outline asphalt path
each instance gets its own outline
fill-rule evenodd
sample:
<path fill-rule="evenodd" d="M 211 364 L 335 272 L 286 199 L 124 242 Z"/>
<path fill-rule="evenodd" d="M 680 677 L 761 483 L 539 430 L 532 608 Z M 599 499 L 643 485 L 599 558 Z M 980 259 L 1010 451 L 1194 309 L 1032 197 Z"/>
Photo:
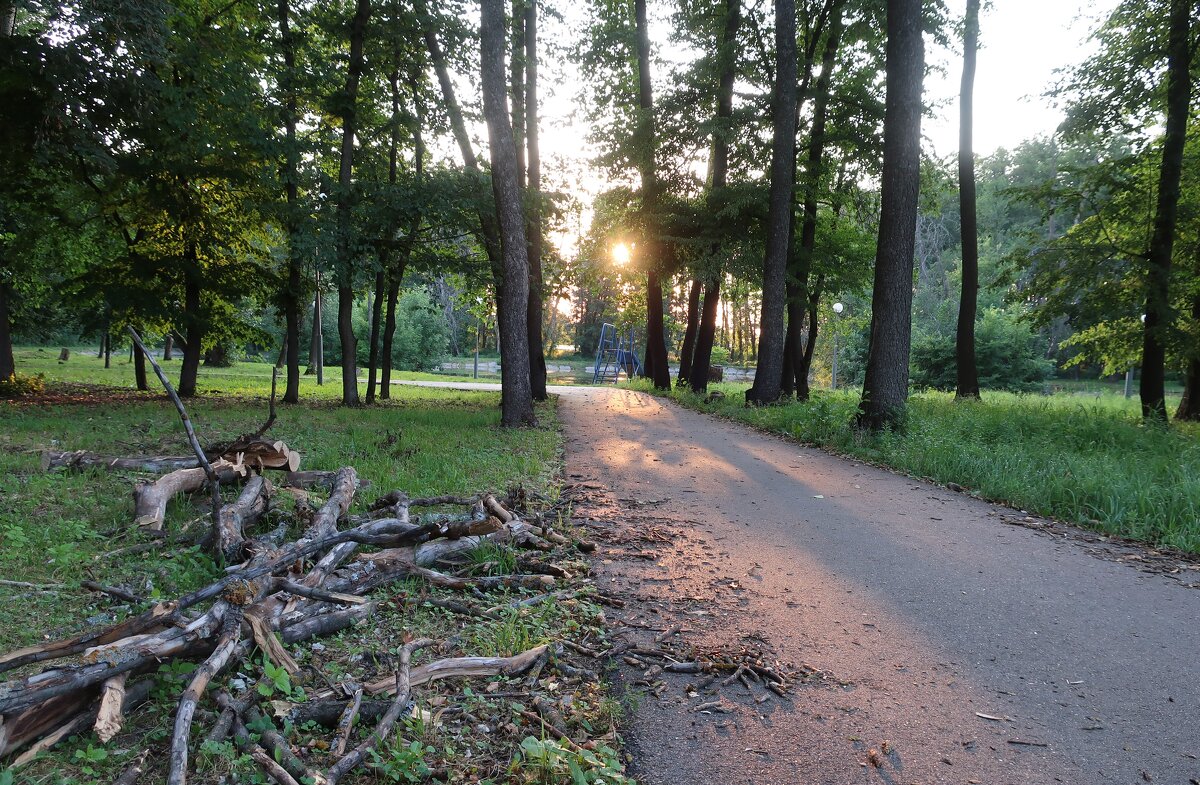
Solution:
<path fill-rule="evenodd" d="M 595 490 L 591 525 L 667 533 L 651 554 L 602 548 L 598 581 L 631 599 L 613 622 L 630 634 L 682 626 L 682 637 L 700 649 L 749 644 L 822 675 L 782 699 L 751 687 L 720 690 L 731 710 L 724 714 L 696 713 L 697 697 L 682 680 L 637 703 L 626 730 L 639 782 L 655 783 L 988 783 L 1198 783 L 1200 775 L 1200 592 L 1173 576 L 1141 571 L 1139 552 L 1037 530 L 1037 519 L 959 493 L 755 432 L 639 393 L 613 388 L 561 387 L 560 413 L 565 426 L 567 481 Z M 629 689 L 637 690 L 637 673 L 617 677 Z"/>

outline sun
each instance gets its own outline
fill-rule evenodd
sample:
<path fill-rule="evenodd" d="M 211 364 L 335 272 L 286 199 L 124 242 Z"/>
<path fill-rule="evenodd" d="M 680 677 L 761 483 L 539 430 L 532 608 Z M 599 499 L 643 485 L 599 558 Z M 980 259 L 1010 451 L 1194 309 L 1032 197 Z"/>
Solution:
<path fill-rule="evenodd" d="M 626 265 L 631 259 L 631 251 L 629 246 L 623 242 L 619 242 L 613 246 L 612 251 L 613 262 L 619 265 Z"/>

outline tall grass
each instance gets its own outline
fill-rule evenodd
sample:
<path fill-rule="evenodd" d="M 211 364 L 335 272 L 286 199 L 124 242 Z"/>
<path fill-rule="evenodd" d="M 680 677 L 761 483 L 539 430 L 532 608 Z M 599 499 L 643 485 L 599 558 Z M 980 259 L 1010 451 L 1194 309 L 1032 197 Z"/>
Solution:
<path fill-rule="evenodd" d="M 803 442 L 943 483 L 957 483 L 980 497 L 1154 545 L 1200 554 L 1200 427 L 1174 423 L 1170 429 L 1142 426 L 1135 403 L 1116 396 L 1037 396 L 987 392 L 979 402 L 956 402 L 951 394 L 923 393 L 911 397 L 904 430 L 875 435 L 859 433 L 850 427 L 860 393 L 816 391 L 810 401 L 755 408 L 744 406 L 744 385 L 716 385 L 726 398 L 708 403 L 687 391 L 673 391 L 670 396 L 685 406 L 743 422 Z"/>

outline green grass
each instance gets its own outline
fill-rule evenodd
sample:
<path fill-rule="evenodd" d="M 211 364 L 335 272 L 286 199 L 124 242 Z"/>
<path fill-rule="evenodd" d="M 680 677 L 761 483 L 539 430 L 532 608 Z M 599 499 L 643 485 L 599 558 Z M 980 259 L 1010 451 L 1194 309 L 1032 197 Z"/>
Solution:
<path fill-rule="evenodd" d="M 89 450 L 109 454 L 188 454 L 188 448 L 174 408 L 159 391 L 140 395 L 132 391 L 132 368 L 122 359 L 107 371 L 96 357 L 76 355 L 60 366 L 55 352 L 31 350 L 17 354 L 22 373 L 44 373 L 48 388 L 42 396 L 0 405 L 0 577 L 47 588 L 0 586 L 0 651 L 99 626 L 141 609 L 79 590 L 82 578 L 122 586 L 151 599 L 171 597 L 205 584 L 221 573 L 198 548 L 177 546 L 115 556 L 117 548 L 155 542 L 132 523 L 132 472 L 43 473 L 39 468 L 42 450 Z M 522 483 L 534 498 L 557 499 L 562 445 L 553 401 L 538 406 L 539 428 L 514 430 L 499 428 L 499 394 L 404 386 L 393 388 L 391 400 L 370 408 L 344 409 L 335 404 L 340 388 L 335 370 L 321 389 L 306 378 L 301 406 L 282 406 L 270 434 L 303 453 L 303 469 L 332 469 L 352 464 L 369 486 L 358 493 L 353 513 L 387 490 L 399 487 L 414 496 L 500 491 Z M 389 671 L 376 661 L 404 640 L 431 636 L 444 646 L 417 654 L 420 663 L 432 657 L 514 653 L 551 640 L 602 640 L 604 615 L 580 584 L 570 595 L 515 609 L 510 603 L 530 596 L 530 590 L 462 594 L 412 579 L 383 586 L 373 596 L 381 605 L 371 619 L 316 642 L 290 647 L 303 669 L 294 678 L 264 662 L 260 654 L 219 678 L 211 689 L 230 688 L 236 676 L 271 691 L 270 699 L 298 701 L 337 677 L 360 683 Z M 513 691 L 531 689 L 524 680 L 495 677 L 486 681 L 450 681 L 424 686 L 416 700 L 424 713 L 402 720 L 393 739 L 346 783 L 426 781 L 432 770 L 446 771 L 448 781 L 491 783 L 528 780 L 519 752 L 541 737 L 541 726 L 524 718 Z M 72 737 L 14 774 L 0 766 L 0 782 L 65 785 L 113 780 L 145 747 L 154 749 L 144 780 L 162 781 L 166 768 L 165 747 L 179 696 L 195 663 L 164 663 L 149 701 L 131 714 L 119 736 L 102 745 L 89 730 Z M 201 369 L 200 395 L 186 404 L 203 443 L 220 442 L 255 429 L 266 416 L 270 366 L 241 362 L 232 369 Z M 206 697 L 194 734 L 192 781 L 204 785 L 226 782 L 264 782 L 258 765 L 227 742 L 200 743 L 214 714 Z M 619 716 L 597 682 L 572 685 L 568 726 L 608 740 Z M 328 766 L 328 728 L 282 725 L 293 750 Z M 176 502 L 169 508 L 165 530 L 199 532 L 207 519 L 206 497 Z M 607 782 L 624 782 L 615 751 L 602 747 L 572 765 L 603 773 Z M 513 551 L 492 545 L 476 554 L 476 566 L 491 571 L 515 570 Z M 500 607 L 498 618 L 460 615 L 422 601 L 448 596 L 477 608 Z M 458 704 L 472 712 L 430 722 Z M 543 687 L 553 698 L 562 683 L 551 674 Z M 276 502 L 286 510 L 292 501 L 280 493 Z M 587 567 L 565 560 L 581 575 Z"/>
<path fill-rule="evenodd" d="M 950 394 L 924 393 L 911 397 L 905 430 L 877 435 L 857 433 L 849 425 L 858 403 L 858 391 L 816 392 L 810 401 L 749 409 L 744 405 L 745 384 L 712 385 L 726 397 L 708 404 L 688 391 L 672 391 L 671 396 L 681 404 L 803 442 L 941 483 L 955 482 L 983 498 L 1154 545 L 1200 554 L 1200 427 L 1174 423 L 1169 430 L 1142 426 L 1137 403 L 1116 395 L 1023 396 L 986 392 L 981 402 L 956 402 Z"/>
<path fill-rule="evenodd" d="M 198 585 L 214 574 L 215 566 L 206 556 L 188 548 L 160 558 L 105 558 L 103 554 L 146 539 L 132 525 L 132 475 L 99 471 L 87 473 L 42 473 L 39 460 L 43 450 L 87 450 L 111 455 L 186 454 L 191 453 L 173 405 L 158 391 L 143 397 L 128 396 L 108 402 L 104 393 L 80 393 L 80 402 L 50 405 L 0 401 L 0 544 L 0 573 L 5 579 L 42 584 L 67 584 L 71 590 L 46 593 L 0 585 L 0 650 L 29 644 L 44 634 L 70 634 L 104 604 L 75 588 L 81 578 L 128 585 L 147 595 L 170 596 Z M 295 406 L 278 405 L 278 419 L 269 433 L 303 454 L 302 469 L 334 469 L 351 464 L 371 486 L 358 494 L 362 504 L 396 487 L 414 496 L 501 490 L 519 483 L 543 492 L 555 480 L 561 447 L 553 403 L 539 408 L 540 428 L 503 431 L 499 426 L 499 394 L 401 386 L 393 388 L 391 400 L 370 408 L 344 409 L 324 395 L 339 388 L 328 380 L 322 389 L 306 384 L 301 393 L 317 398 Z M 202 444 L 218 443 L 256 429 L 266 417 L 269 378 L 248 362 L 229 369 L 200 371 L 201 396 L 187 404 Z M 95 372 L 95 355 L 62 365 L 43 363 L 52 394 L 59 380 L 118 384 L 124 373 L 132 384 L 132 371 L 115 363 L 108 376 Z M 182 500 L 169 508 L 166 530 L 173 531 L 205 514 L 205 508 Z"/>

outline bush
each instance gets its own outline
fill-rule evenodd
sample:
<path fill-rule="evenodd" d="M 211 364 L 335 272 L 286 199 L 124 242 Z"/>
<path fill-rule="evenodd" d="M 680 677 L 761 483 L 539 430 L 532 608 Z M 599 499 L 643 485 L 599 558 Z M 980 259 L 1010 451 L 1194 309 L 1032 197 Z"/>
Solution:
<path fill-rule="evenodd" d="M 393 365 L 397 370 L 422 371 L 433 369 L 448 349 L 449 337 L 449 327 L 443 314 L 425 288 L 404 290 L 399 300 L 396 311 L 396 329 L 393 345 Z"/>
<path fill-rule="evenodd" d="M 45 379 L 43 373 L 33 376 L 15 373 L 6 379 L 0 379 L 0 398 L 16 398 L 42 394 L 45 390 Z"/>
<path fill-rule="evenodd" d="M 1044 357 L 1038 345 L 1038 337 L 1015 314 L 999 309 L 987 309 L 976 325 L 976 358 L 981 388 L 1014 392 L 1036 392 L 1042 390 L 1045 381 L 1053 373 L 1053 363 Z M 913 336 L 910 373 L 912 386 L 919 389 L 954 390 L 956 386 L 955 338 L 954 334 L 920 333 Z"/>

